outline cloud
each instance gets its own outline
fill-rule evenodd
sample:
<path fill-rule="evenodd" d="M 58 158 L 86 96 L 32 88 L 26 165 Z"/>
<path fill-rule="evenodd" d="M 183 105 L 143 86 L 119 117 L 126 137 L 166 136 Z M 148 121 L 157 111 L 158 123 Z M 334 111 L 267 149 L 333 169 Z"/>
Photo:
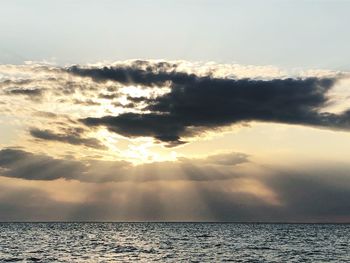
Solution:
<path fill-rule="evenodd" d="M 138 175 L 131 172 L 128 176 L 129 180 L 106 184 L 83 184 L 75 181 L 51 182 L 36 182 L 38 186 L 42 183 L 43 187 L 32 188 L 33 184 L 17 184 L 9 179 L 0 178 L 0 220 L 82 220 L 104 220 L 111 221 L 115 220 L 142 221 L 146 220 L 209 221 L 287 222 L 350 222 L 350 209 L 348 201 L 350 197 L 350 180 L 348 176 L 349 166 L 334 167 L 328 163 L 316 166 L 300 167 L 292 169 L 287 167 L 271 169 L 268 175 L 245 173 L 242 177 L 232 176 L 226 180 L 215 180 L 210 176 L 213 171 L 205 167 L 200 171 L 206 171 L 207 180 L 183 180 L 178 184 L 174 181 L 171 185 L 168 180 L 148 180 L 139 181 L 131 178 Z M 47 157 L 40 155 L 32 155 L 17 149 L 0 151 L 0 164 L 2 168 L 18 170 L 18 166 L 26 166 L 18 161 L 19 157 L 26 163 L 41 163 L 40 170 L 41 175 L 52 173 L 44 163 L 48 162 Z M 270 202 L 260 191 L 265 188 L 276 196 L 278 203 Z M 56 168 L 65 167 L 60 173 L 66 175 L 72 172 L 71 166 L 69 170 L 66 164 L 51 160 L 52 164 L 56 164 Z M 62 192 L 58 197 L 49 193 L 50 189 L 46 189 L 51 185 L 55 185 L 52 190 Z M 253 182 L 253 187 L 247 191 L 241 181 Z M 186 172 L 188 177 L 193 178 L 191 173 L 199 174 L 196 170 L 188 168 Z M 74 202 L 67 202 L 69 192 L 74 198 Z M 123 165 L 119 163 L 114 167 L 114 177 L 118 177 L 115 168 Z M 75 174 L 85 171 L 85 169 L 75 168 Z M 75 197 L 75 191 L 82 195 L 80 199 Z M 67 191 L 63 191 L 60 187 L 70 186 Z M 103 166 L 96 166 L 95 173 Z M 142 171 L 145 166 L 140 166 L 138 172 Z M 6 184 L 12 181 L 12 187 Z M 109 162 L 111 171 L 113 165 Z M 30 174 L 33 169 L 27 170 Z M 259 188 L 254 187 L 256 182 Z"/>
<path fill-rule="evenodd" d="M 158 140 L 166 142 L 170 145 L 177 145 L 183 143 L 180 139 L 180 135 L 185 132 L 185 127 L 172 116 L 165 115 L 152 113 L 146 114 L 127 113 L 116 116 L 107 116 L 99 118 L 95 118 L 91 117 L 80 120 L 88 126 L 95 126 L 102 125 L 107 126 L 109 130 L 128 137 L 140 137 L 144 136 L 153 137 Z"/>
<path fill-rule="evenodd" d="M 41 96 L 43 91 L 41 91 L 43 90 L 38 88 L 26 89 L 16 89 L 18 88 L 14 89 L 8 90 L 8 94 L 20 95 L 37 96 Z"/>
<path fill-rule="evenodd" d="M 239 134 L 238 138 L 251 141 L 244 145 L 245 141 L 238 142 L 230 135 L 174 151 L 178 154 L 202 154 L 192 149 L 220 151 L 219 146 L 228 149 L 232 144 L 239 148 L 256 150 L 256 157 L 237 152 L 212 155 L 200 158 L 189 158 L 179 157 L 174 161 L 162 161 L 135 165 L 130 162 L 121 160 L 109 161 L 110 158 L 134 160 L 146 151 L 144 161 L 149 156 L 167 158 L 173 151 L 161 148 L 143 140 L 130 140 L 116 136 L 103 129 L 98 129 L 99 137 L 93 138 L 95 127 L 104 126 L 113 132 L 129 137 L 151 137 L 169 146 L 179 145 L 209 130 L 251 121 L 297 124 L 329 129 L 349 129 L 350 110 L 328 112 L 331 102 L 339 103 L 338 97 L 329 97 L 339 85 L 335 74 L 300 77 L 288 78 L 284 75 L 274 74 L 273 78 L 260 75 L 253 70 L 248 74 L 239 74 L 240 67 L 234 73 L 229 65 L 214 65 L 207 70 L 190 63 L 172 62 L 137 61 L 133 62 L 121 62 L 103 67 L 87 66 L 77 66 L 69 68 L 29 66 L 0 66 L 1 110 L 3 114 L 1 121 L 6 131 L 1 141 L 2 145 L 10 146 L 13 141 L 24 148 L 0 148 L 0 220 L 59 220 L 197 220 L 240 221 L 350 221 L 348 201 L 350 190 L 349 165 L 341 165 L 323 161 L 314 166 L 305 163 L 279 169 L 258 163 L 259 158 L 280 163 L 285 161 L 283 156 L 267 155 L 281 152 L 274 149 L 261 152 L 261 145 L 254 146 L 255 134 Z M 332 159 L 342 159 L 347 150 L 342 146 L 341 157 L 336 155 L 337 146 L 343 138 L 332 132 L 331 137 L 315 137 L 314 143 L 319 138 L 337 138 L 331 151 Z M 297 155 L 295 148 L 287 150 L 294 158 L 317 159 L 321 155 L 306 156 L 307 152 L 316 152 L 319 148 Z M 280 129 L 262 129 L 258 136 L 279 136 Z M 109 151 L 94 151 L 102 147 L 101 136 L 106 136 L 104 142 L 110 147 Z M 82 146 L 71 146 L 59 147 L 50 141 Z M 278 146 L 284 144 L 282 136 L 276 139 Z M 310 130 L 305 137 L 317 135 L 316 131 Z M 32 189 L 33 185 L 42 187 L 43 191 Z M 44 144 L 46 154 L 38 153 Z M 29 131 L 31 136 L 23 136 L 23 130 Z M 3 182 L 8 182 L 17 187 L 4 186 Z M 301 138 L 299 133 L 295 138 L 295 144 Z M 72 185 L 72 190 L 66 190 L 66 185 Z M 329 142 L 321 142 L 320 149 Z M 39 87 L 44 93 L 39 96 Z M 229 138 L 227 145 L 223 140 Z"/>
<path fill-rule="evenodd" d="M 206 186 L 197 188 L 198 198 L 203 200 L 210 211 L 211 216 L 211 220 L 218 221 L 262 222 L 350 222 L 350 206 L 348 201 L 350 197 L 350 181 L 347 175 L 339 175 L 337 171 L 333 170 L 328 174 L 323 173 L 321 177 L 317 173 L 317 169 L 310 171 L 306 177 L 305 174 L 293 174 L 288 169 L 266 177 L 259 177 L 260 182 L 278 198 L 278 204 L 266 202 L 259 194 L 255 195 L 254 192 L 238 191 L 229 191 L 224 184 L 215 184 L 215 187 Z M 342 184 L 337 184 L 332 180 L 341 180 Z M 230 184 L 226 181 L 225 184 L 234 187 L 234 184 Z M 306 171 L 301 169 L 297 172 L 302 173 Z M 322 168 L 327 169 L 325 164 Z M 335 178 L 330 178 L 335 175 Z"/>
<path fill-rule="evenodd" d="M 219 154 L 200 159 L 186 159 L 175 162 L 162 162 L 145 164 L 134 166 L 127 162 L 119 161 L 73 160 L 59 159 L 18 149 L 0 149 L 0 174 L 6 177 L 49 182 L 60 179 L 67 179 L 66 183 L 74 183 L 78 189 L 83 186 L 77 181 L 90 183 L 82 189 L 86 196 L 82 200 L 71 203 L 54 199 L 42 191 L 31 189 L 13 189 L 6 187 L 0 191 L 0 219 L 23 219 L 33 218 L 40 220 L 55 218 L 58 214 L 51 207 L 60 208 L 66 220 L 189 220 L 274 222 L 278 221 L 299 222 L 344 222 L 350 219 L 350 208 L 347 201 L 350 197 L 349 165 L 330 162 L 315 166 L 307 165 L 292 168 L 284 167 L 271 167 L 267 170 L 251 172 L 239 169 L 239 164 L 249 162 L 246 155 L 239 153 Z M 30 207 L 46 212 L 40 215 L 31 213 Z M 21 200 L 33 200 L 33 204 L 29 206 Z M 42 198 L 46 200 L 44 204 L 38 201 Z M 29 212 L 26 217 L 24 211 Z"/>
<path fill-rule="evenodd" d="M 168 81 L 175 81 L 180 83 L 188 81 L 196 77 L 195 75 L 188 75 L 187 73 L 174 71 L 177 65 L 166 62 L 151 63 L 147 61 L 136 61 L 130 65 L 123 65 L 108 67 L 107 66 L 100 68 L 74 66 L 67 68 L 67 72 L 80 76 L 89 77 L 98 82 L 104 82 L 108 80 L 111 80 L 119 82 L 123 84 L 139 84 L 149 86 L 162 85 Z M 172 71 L 168 72 L 170 68 Z"/>
<path fill-rule="evenodd" d="M 55 159 L 51 157 L 45 155 L 33 154 L 22 150 L 16 149 L 8 149 L 10 148 L 0 150 L 0 166 L 3 170 L 1 173 L 3 176 L 26 179 L 27 180 L 53 180 L 61 178 L 69 179 L 73 179 L 77 177 L 83 170 L 83 165 L 76 161 L 65 160 Z"/>
<path fill-rule="evenodd" d="M 330 102 L 328 92 L 336 82 L 336 78 L 319 78 L 315 77 L 301 78 L 290 78 L 263 80 L 253 79 L 236 79 L 212 77 L 211 75 L 203 76 L 176 71 L 176 67 L 166 68 L 151 64 L 147 67 L 141 67 L 134 64 L 127 66 L 115 66 L 99 68 L 95 67 L 85 68 L 77 66 L 66 69 L 72 74 L 91 78 L 98 82 L 110 80 L 130 85 L 135 84 L 149 86 L 164 85 L 170 87 L 170 92 L 153 98 L 141 97 L 136 98 L 137 102 L 142 102 L 146 104 L 141 113 L 129 112 L 123 113 L 116 116 L 108 115 L 100 117 L 93 117 L 83 118 L 82 122 L 89 126 L 105 126 L 111 131 L 130 137 L 148 136 L 173 146 L 186 142 L 184 138 L 199 134 L 204 131 L 243 122 L 256 121 L 305 125 L 333 129 L 349 129 L 350 111 L 346 111 L 341 114 L 336 114 L 322 111 Z"/>
<path fill-rule="evenodd" d="M 98 106 L 102 105 L 98 102 L 94 101 L 90 99 L 84 100 L 83 100 L 76 99 L 72 101 L 74 102 L 72 103 L 77 104 L 88 106 Z"/>
<path fill-rule="evenodd" d="M 213 165 L 226 166 L 233 166 L 244 163 L 248 163 L 249 161 L 249 155 L 244 153 L 236 152 L 229 152 L 231 153 L 226 153 L 216 154 L 210 155 L 204 158 L 191 158 L 179 157 L 178 160 L 184 163 L 189 163 L 198 165 L 203 166 Z"/>
<path fill-rule="evenodd" d="M 249 155 L 242 153 L 237 153 L 233 152 L 231 153 L 212 155 L 206 158 L 206 162 L 219 165 L 236 165 L 242 163 L 248 162 L 248 159 Z"/>
<path fill-rule="evenodd" d="M 121 96 L 119 95 L 121 94 L 115 93 L 110 94 L 102 93 L 97 96 L 102 99 L 107 99 L 112 100 Z"/>
<path fill-rule="evenodd" d="M 322 221 L 336 217 L 350 220 L 350 205 L 348 201 L 350 197 L 350 180 L 348 175 L 349 165 L 343 164 L 332 164 L 331 162 L 326 164 L 320 164 L 316 167 L 308 167 L 279 170 L 277 168 L 271 176 L 264 178 L 266 185 L 272 188 L 279 197 L 281 201 L 285 206 L 283 212 L 284 216 L 283 221 L 292 218 L 297 221 L 308 221 L 317 220 Z"/>
<path fill-rule="evenodd" d="M 23 88 L 13 87 L 8 89 L 4 92 L 8 95 L 23 95 L 27 97 L 29 99 L 35 101 L 39 101 L 44 93 L 45 90 L 41 88 Z"/>
<path fill-rule="evenodd" d="M 335 100 L 330 99 L 329 93 L 339 77 L 336 73 L 303 78 L 273 75 L 275 79 L 261 75 L 262 68 L 254 75 L 254 69 L 248 75 L 239 73 L 249 69 L 243 67 L 226 65 L 197 66 L 197 64 L 180 61 L 174 62 L 144 61 L 138 60 L 119 62 L 101 67 L 95 66 L 74 66 L 65 68 L 34 65 L 4 67 L 0 69 L 5 77 L 1 84 L 7 91 L 30 97 L 33 104 L 41 102 L 40 110 L 46 110 L 53 102 L 59 114 L 66 114 L 90 127 L 104 126 L 111 131 L 127 137 L 151 137 L 169 147 L 180 145 L 205 132 L 240 123 L 253 121 L 270 122 L 305 125 L 330 129 L 349 129 L 350 110 L 335 114 L 324 110 Z M 37 105 L 23 105 L 23 101 L 4 97 L 6 101 L 6 110 L 15 114 L 21 113 L 24 120 Z M 255 78 L 240 78 L 247 75 Z M 19 87 L 11 88 L 16 82 Z M 39 95 L 45 91 L 46 97 Z"/>
<path fill-rule="evenodd" d="M 135 181 L 137 182 L 160 181 L 175 181 L 179 180 L 192 181 L 228 180 L 240 176 L 239 172 L 235 172 L 229 169 L 221 169 L 216 167 L 212 167 L 213 164 L 232 166 L 248 162 L 246 155 L 239 153 L 233 153 L 212 156 L 207 159 L 184 159 L 177 161 L 169 162 L 157 162 L 135 165 L 125 161 L 84 160 L 80 161 L 76 160 L 60 159 L 41 154 L 36 154 L 18 149 L 7 148 L 0 150 L 0 175 L 8 177 L 22 178 L 28 180 L 54 180 L 58 179 L 75 180 L 86 182 L 93 182 L 97 183 Z M 211 165 L 207 165 L 207 160 L 210 160 Z"/>
<path fill-rule="evenodd" d="M 83 146 L 99 149 L 106 149 L 106 148 L 98 139 L 94 138 L 85 138 L 81 136 L 81 133 L 84 132 L 84 129 L 67 129 L 66 134 L 58 133 L 48 130 L 47 129 L 43 130 L 35 128 L 31 128 L 33 129 L 30 129 L 30 135 L 36 138 L 43 140 L 52 141 L 56 141 L 70 144 L 75 145 L 85 145 Z"/>
<path fill-rule="evenodd" d="M 46 118 L 53 119 L 58 117 L 58 115 L 52 112 L 42 111 L 37 111 L 33 114 L 36 116 Z"/>

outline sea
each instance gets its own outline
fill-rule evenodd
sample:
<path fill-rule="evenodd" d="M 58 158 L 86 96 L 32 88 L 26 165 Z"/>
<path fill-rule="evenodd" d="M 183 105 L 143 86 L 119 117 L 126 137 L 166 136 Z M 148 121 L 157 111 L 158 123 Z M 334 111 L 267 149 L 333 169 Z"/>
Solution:
<path fill-rule="evenodd" d="M 346 224 L 273 224 L 251 223 L 0 223 L 0 262 L 350 262 L 350 225 Z"/>

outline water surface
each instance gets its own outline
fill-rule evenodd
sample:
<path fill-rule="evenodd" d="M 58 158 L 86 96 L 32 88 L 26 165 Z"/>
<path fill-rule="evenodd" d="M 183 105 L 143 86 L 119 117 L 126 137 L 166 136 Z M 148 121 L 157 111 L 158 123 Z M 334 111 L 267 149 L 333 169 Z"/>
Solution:
<path fill-rule="evenodd" d="M 285 262 L 350 262 L 350 250 L 349 245 L 350 225 L 342 224 L 255 224 L 215 223 L 1 223 L 0 228 L 0 262 L 126 262 L 130 261 L 149 262 L 155 261 L 164 262 Z"/>

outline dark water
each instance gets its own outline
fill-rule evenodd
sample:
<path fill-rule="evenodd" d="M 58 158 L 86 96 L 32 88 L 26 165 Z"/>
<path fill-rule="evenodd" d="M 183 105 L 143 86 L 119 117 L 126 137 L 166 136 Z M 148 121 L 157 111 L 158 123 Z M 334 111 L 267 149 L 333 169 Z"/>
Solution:
<path fill-rule="evenodd" d="M 0 262 L 124 262 L 133 261 L 150 262 L 154 261 L 165 262 L 222 262 L 226 261 L 237 262 L 350 262 L 350 225 L 312 224 L 220 224 L 198 223 L 5 223 L 0 225 Z"/>

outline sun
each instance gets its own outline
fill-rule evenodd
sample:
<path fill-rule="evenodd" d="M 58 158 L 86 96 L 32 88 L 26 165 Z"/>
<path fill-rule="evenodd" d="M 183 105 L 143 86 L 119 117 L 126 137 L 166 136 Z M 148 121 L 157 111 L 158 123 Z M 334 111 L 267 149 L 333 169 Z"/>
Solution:
<path fill-rule="evenodd" d="M 151 138 L 146 137 L 136 138 L 128 138 L 109 131 L 105 128 L 100 128 L 95 132 L 93 136 L 104 144 L 106 148 L 101 159 L 106 160 L 124 160 L 132 163 L 136 165 L 147 163 L 167 161 L 173 161 L 177 160 L 177 152 L 173 149 L 169 149 L 165 147 L 160 145 Z"/>

